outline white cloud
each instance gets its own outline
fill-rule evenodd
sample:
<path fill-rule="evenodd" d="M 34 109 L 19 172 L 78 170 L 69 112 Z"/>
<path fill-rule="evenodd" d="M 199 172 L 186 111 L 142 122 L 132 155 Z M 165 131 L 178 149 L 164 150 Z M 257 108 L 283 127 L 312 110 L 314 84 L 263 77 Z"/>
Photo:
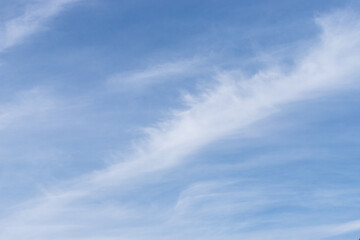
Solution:
<path fill-rule="evenodd" d="M 74 2 L 78 1 L 80 0 L 43 0 L 39 1 L 33 1 L 26 5 L 24 13 L 18 16 L 11 19 L 5 20 L 0 26 L 0 53 L 7 49 L 11 47 L 21 43 L 24 39 L 40 30 L 44 25 L 47 21 L 57 14 L 67 5 Z"/>
<path fill-rule="evenodd" d="M 148 130 L 149 137 L 137 146 L 137 150 L 131 160 L 112 165 L 108 169 L 97 172 L 93 178 L 94 183 L 105 184 L 113 184 L 134 176 L 171 167 L 183 161 L 186 156 L 198 150 L 207 144 L 220 139 L 252 124 L 278 111 L 282 105 L 312 97 L 356 84 L 353 80 L 360 75 L 360 28 L 356 27 L 360 25 L 359 20 L 353 18 L 345 13 L 337 13 L 337 16 L 322 18 L 317 20 L 322 30 L 322 34 L 317 44 L 311 48 L 303 58 L 299 59 L 291 72 L 282 71 L 279 66 L 264 70 L 247 79 L 237 72 L 226 72 L 216 76 L 217 84 L 211 89 L 207 89 L 197 96 L 186 96 L 187 109 L 180 111 L 175 111 L 172 118 Z"/>

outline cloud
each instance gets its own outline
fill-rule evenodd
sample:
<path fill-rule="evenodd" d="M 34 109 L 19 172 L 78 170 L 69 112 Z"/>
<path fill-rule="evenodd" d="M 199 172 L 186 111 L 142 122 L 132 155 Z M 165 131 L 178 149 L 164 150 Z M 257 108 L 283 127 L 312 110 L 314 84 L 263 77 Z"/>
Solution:
<path fill-rule="evenodd" d="M 199 75 L 204 72 L 204 65 L 205 60 L 200 58 L 192 58 L 190 59 L 180 60 L 172 62 L 167 62 L 154 65 L 141 70 L 117 73 L 110 77 L 107 81 L 107 83 L 110 89 L 114 89 L 118 91 L 141 90 L 146 89 L 147 87 L 170 81 L 180 80 L 185 77 Z"/>
<path fill-rule="evenodd" d="M 18 16 L 11 19 L 5 20 L 0 26 L 0 52 L 2 52 L 9 48 L 21 43 L 28 37 L 41 30 L 45 23 L 48 21 L 62 10 L 69 4 L 80 0 L 42 0 L 40 1 L 33 1 L 26 5 L 24 13 Z"/>
<path fill-rule="evenodd" d="M 67 183 L 57 191 L 52 191 L 45 196 L 31 202 L 26 206 L 22 206 L 11 216 L 2 220 L 3 225 L 0 229 L 0 238 L 10 240 L 19 238 L 19 232 L 35 239 L 89 239 L 87 233 L 91 234 L 94 239 L 110 239 L 120 232 L 113 229 L 121 229 L 126 239 L 139 239 L 139 232 L 153 234 L 151 219 L 142 226 L 141 221 L 130 228 L 124 229 L 118 226 L 125 223 L 121 221 L 122 216 L 114 220 L 120 223 L 112 226 L 111 221 L 102 221 L 109 224 L 108 228 L 100 229 L 98 238 L 90 231 L 104 219 L 100 219 L 95 223 L 87 219 L 94 219 L 100 208 L 94 207 L 110 195 L 115 195 L 115 190 L 141 181 L 162 171 L 173 168 L 186 161 L 188 156 L 195 153 L 207 145 L 233 134 L 281 110 L 281 107 L 297 101 L 321 95 L 358 84 L 355 80 L 360 76 L 360 20 L 346 11 L 316 19 L 322 31 L 317 44 L 311 46 L 301 58 L 296 59 L 292 69 L 284 69 L 280 66 L 273 66 L 249 77 L 243 75 L 239 70 L 221 73 L 214 77 L 216 84 L 211 88 L 204 89 L 200 94 L 184 96 L 186 109 L 174 111 L 169 119 L 147 129 L 148 137 L 136 145 L 133 154 L 126 159 L 120 159 L 118 163 Z M 336 225 L 338 230 L 331 233 L 324 233 L 321 226 L 312 228 L 309 234 L 308 228 L 267 231 L 260 231 L 255 234 L 245 234 L 246 239 L 258 239 L 263 233 L 266 239 L 286 238 L 297 239 L 313 234 L 318 239 L 349 232 L 359 229 L 357 222 Z M 180 68 L 155 67 L 146 74 L 129 77 L 133 81 L 142 81 L 148 78 L 170 75 L 184 70 Z M 192 187 L 177 202 L 177 209 L 186 209 L 185 205 L 192 206 L 193 200 L 198 198 L 199 192 Z M 153 217 L 157 220 L 166 221 L 166 214 L 161 216 L 148 214 L 148 218 Z M 250 198 L 258 198 L 258 193 L 246 195 L 248 203 L 254 203 Z M 240 234 L 229 234 L 229 238 L 239 239 Z M 177 236 L 169 234 L 172 239 L 182 239 Z M 153 236 L 159 236 L 161 231 L 157 228 L 158 233 Z M 80 218 L 73 217 L 75 211 Z M 152 234 L 145 237 L 152 240 Z M 135 213 L 144 210 L 140 208 Z"/>
<path fill-rule="evenodd" d="M 138 145 L 134 155 L 129 157 L 128 161 L 113 165 L 94 174 L 93 181 L 101 185 L 113 184 L 134 176 L 172 167 L 183 161 L 186 157 L 210 143 L 223 138 L 251 125 L 259 120 L 263 119 L 280 110 L 281 106 L 297 101 L 318 96 L 323 94 L 353 86 L 356 79 L 360 74 L 360 43 L 359 39 L 360 35 L 359 20 L 344 12 L 335 14 L 334 16 L 316 19 L 322 30 L 319 42 L 310 48 L 302 58 L 296 59 L 296 63 L 292 70 L 282 70 L 280 65 L 261 71 L 250 77 L 242 76 L 240 71 L 225 72 L 215 76 L 217 83 L 213 88 L 207 89 L 195 96 L 185 96 L 187 108 L 185 110 L 175 111 L 170 119 L 161 123 L 154 127 L 147 129 L 148 138 Z"/>
<path fill-rule="evenodd" d="M 18 92 L 12 101 L 7 102 L 0 105 L 0 131 L 13 127 L 19 127 L 19 124 L 24 123 L 28 123 L 31 119 L 35 119 L 40 117 L 52 110 L 56 108 L 57 104 L 56 100 L 49 95 L 44 89 L 38 88 L 34 88 L 30 90 L 22 91 Z"/>
<path fill-rule="evenodd" d="M 359 230 L 359 221 L 353 221 L 343 223 L 313 226 L 307 224 L 312 221 L 314 216 L 308 213 L 310 212 L 316 216 L 318 211 L 327 216 L 332 214 L 325 214 L 320 210 L 337 207 L 348 207 L 348 202 L 343 199 L 358 201 L 358 189 L 335 189 L 309 190 L 298 191 L 289 183 L 271 184 L 252 180 L 238 179 L 233 181 L 223 181 L 201 182 L 195 183 L 180 193 L 175 206 L 169 215 L 168 227 L 185 229 L 180 233 L 184 238 L 195 237 L 201 239 L 221 239 L 225 232 L 230 239 L 303 239 L 305 235 L 307 239 L 322 239 L 352 232 Z M 323 191 L 338 197 L 332 198 L 321 194 Z M 206 233 L 198 230 L 203 227 L 206 223 Z M 331 203 L 325 204 L 330 198 L 336 200 Z M 284 213 L 276 214 L 273 209 Z M 295 222 L 296 227 L 292 227 Z"/>

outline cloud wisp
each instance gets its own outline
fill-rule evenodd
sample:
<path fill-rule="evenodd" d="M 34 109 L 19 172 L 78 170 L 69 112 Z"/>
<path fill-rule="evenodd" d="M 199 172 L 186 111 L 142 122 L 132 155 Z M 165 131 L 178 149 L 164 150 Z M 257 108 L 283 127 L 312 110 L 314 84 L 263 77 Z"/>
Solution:
<path fill-rule="evenodd" d="M 2 52 L 9 48 L 19 44 L 25 40 L 28 37 L 41 30 L 45 23 L 64 9 L 64 7 L 71 3 L 76 2 L 80 0 L 50 0 L 46 1 L 42 0 L 42 1 L 31 2 L 25 6 L 25 10 L 24 13 L 18 16 L 11 19 L 5 20 L 0 26 L 0 52 Z"/>
<path fill-rule="evenodd" d="M 142 90 L 150 86 L 161 84 L 161 83 L 171 81 L 178 80 L 187 76 L 194 76 L 204 71 L 203 67 L 204 63 L 204 59 L 196 58 L 190 59 L 163 63 L 148 67 L 142 71 L 137 71 L 122 73 L 115 74 L 108 79 L 107 83 L 110 89 L 115 89 L 119 91 Z"/>
<path fill-rule="evenodd" d="M 97 202 L 103 194 L 111 195 L 111 189 L 116 189 L 132 182 L 141 182 L 142 177 L 151 174 L 155 174 L 161 171 L 173 168 L 186 161 L 187 157 L 209 144 L 250 126 L 250 125 L 275 113 L 283 106 L 298 101 L 320 95 L 356 84 L 355 79 L 360 76 L 360 19 L 346 12 L 342 12 L 316 19 L 322 31 L 317 43 L 307 50 L 309 51 L 297 60 L 291 70 L 283 70 L 280 65 L 261 71 L 250 77 L 246 77 L 237 71 L 222 73 L 214 77 L 217 83 L 211 88 L 205 90 L 195 96 L 185 96 L 186 109 L 173 112 L 172 117 L 154 127 L 147 129 L 148 137 L 139 143 L 135 148 L 134 153 L 125 160 L 83 177 L 70 182 L 68 187 L 62 190 L 49 193 L 46 196 L 20 207 L 18 212 L 8 218 L 1 221 L 0 238 L 10 240 L 19 238 L 19 229 L 30 238 L 37 239 L 46 239 L 56 235 L 55 239 L 89 239 L 84 229 L 90 229 L 98 223 L 90 213 L 98 213 L 95 203 L 88 203 L 92 201 Z M 330 235 L 337 235 L 360 229 L 357 221 L 340 225 Z M 296 233 L 308 231 L 287 229 L 272 235 L 292 237 Z M 329 233 L 324 234 L 321 226 L 311 231 L 320 239 L 328 237 Z M 92 217 L 87 222 L 85 218 L 68 217 L 72 211 Z M 114 239 L 110 225 L 109 236 L 94 237 L 91 239 Z M 127 214 L 125 209 L 118 217 L 114 216 L 114 220 L 123 223 L 122 215 Z M 137 230 L 128 235 L 126 239 L 137 239 Z M 142 79 L 150 74 L 139 74 L 134 79 Z M 162 75 L 163 70 L 158 70 L 153 75 Z M 185 195 L 189 198 L 191 191 L 187 191 Z M 79 236 L 79 230 L 85 234 Z M 258 233 L 253 239 L 259 239 Z M 180 207 L 179 201 L 175 208 Z M 247 239 L 252 239 L 250 233 Z M 274 236 L 266 239 L 276 239 Z M 175 236 L 171 239 L 179 239 Z M 300 239 L 294 237 L 290 239 Z"/>
<path fill-rule="evenodd" d="M 27 122 L 31 119 L 37 118 L 57 108 L 57 102 L 54 98 L 50 97 L 48 93 L 43 89 L 39 88 L 35 88 L 30 90 L 18 92 L 14 100 L 5 104 L 0 105 L 0 131 L 5 130 L 13 126 L 19 126 L 18 124 L 22 123 Z"/>

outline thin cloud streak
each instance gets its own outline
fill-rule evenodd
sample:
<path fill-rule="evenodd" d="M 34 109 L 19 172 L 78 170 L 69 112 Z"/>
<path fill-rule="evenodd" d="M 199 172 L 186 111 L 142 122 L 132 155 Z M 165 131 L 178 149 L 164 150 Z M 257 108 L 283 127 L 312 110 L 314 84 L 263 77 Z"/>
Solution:
<path fill-rule="evenodd" d="M 117 91 L 142 90 L 150 86 L 156 85 L 165 82 L 178 80 L 187 76 L 193 76 L 204 72 L 203 66 L 206 64 L 206 60 L 199 58 L 193 58 L 184 60 L 171 62 L 167 62 L 148 67 L 141 71 L 132 71 L 119 73 L 115 74 L 108 79 L 107 82 L 109 89 Z M 208 71 L 210 69 L 205 69 Z"/>
<path fill-rule="evenodd" d="M 13 46 L 17 45 L 21 43 L 28 37 L 41 30 L 45 23 L 53 17 L 63 10 L 66 5 L 76 2 L 80 0 L 44 0 L 42 1 L 38 1 L 35 3 L 31 3 L 25 6 L 25 12 L 21 15 L 14 18 L 6 21 L 0 25 L 0 52 L 2 52 Z"/>

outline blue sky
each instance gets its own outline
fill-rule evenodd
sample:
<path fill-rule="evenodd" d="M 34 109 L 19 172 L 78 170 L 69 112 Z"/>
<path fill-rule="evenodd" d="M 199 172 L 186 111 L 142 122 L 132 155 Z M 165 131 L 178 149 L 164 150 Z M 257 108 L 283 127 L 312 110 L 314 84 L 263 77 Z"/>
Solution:
<path fill-rule="evenodd" d="M 360 31 L 359 4 L 355 1 L 280 1 L 221 1 L 217 0 L 195 1 L 135 0 L 131 1 L 69 0 L 0 0 L 0 239 L 73 240 L 171 240 L 194 239 L 198 240 L 279 239 L 358 239 L 360 235 L 359 201 L 360 111 Z"/>

